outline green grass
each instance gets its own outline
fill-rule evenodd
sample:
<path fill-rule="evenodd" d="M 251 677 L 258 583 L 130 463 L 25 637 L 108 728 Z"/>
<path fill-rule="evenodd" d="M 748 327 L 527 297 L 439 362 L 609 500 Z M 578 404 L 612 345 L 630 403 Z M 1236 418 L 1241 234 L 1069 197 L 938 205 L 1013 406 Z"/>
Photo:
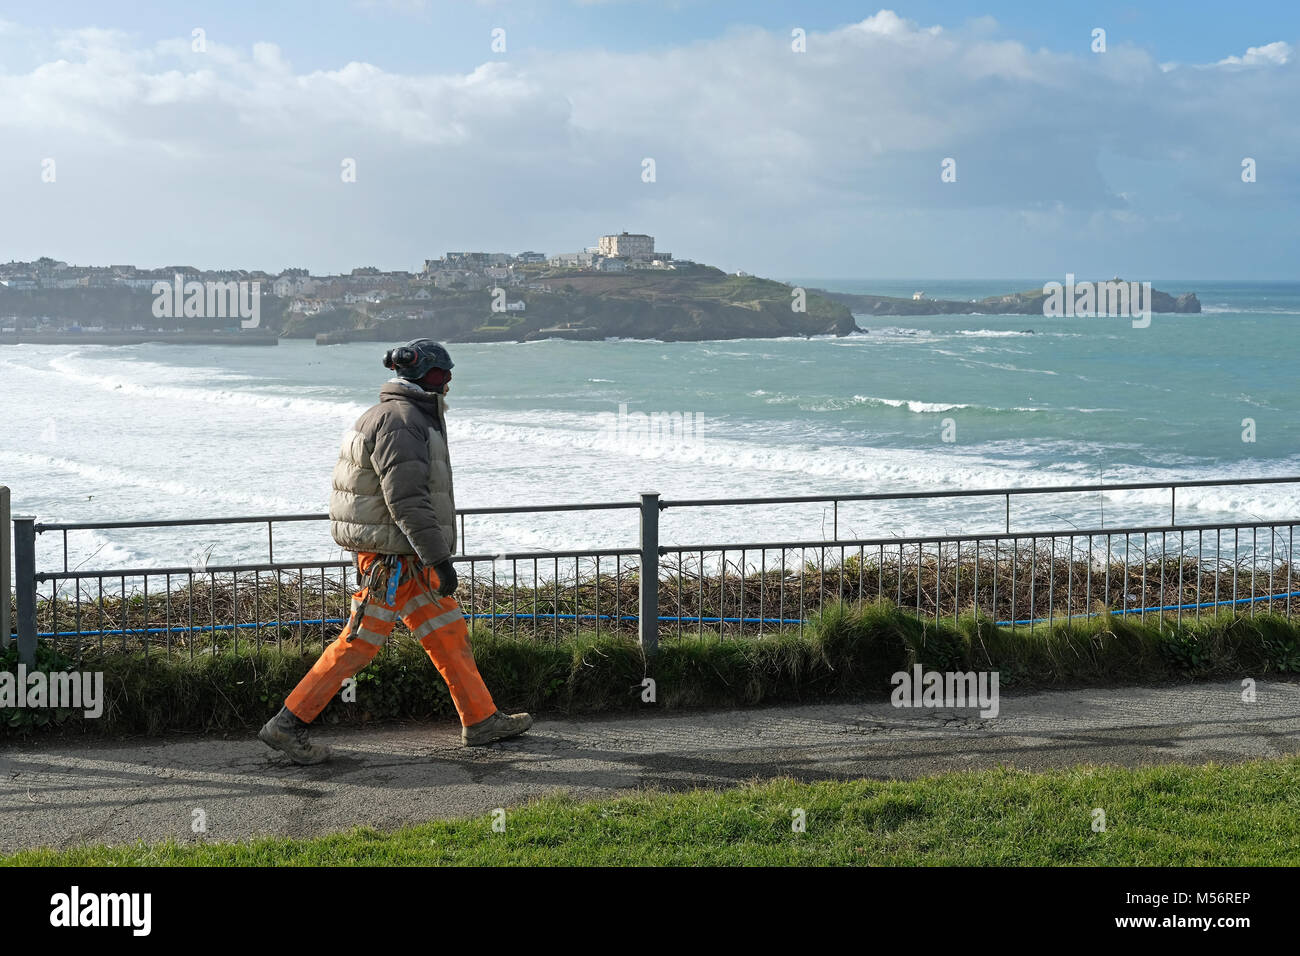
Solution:
<path fill-rule="evenodd" d="M 493 816 L 421 824 L 385 834 L 369 828 L 307 840 L 276 838 L 233 844 L 210 843 L 24 851 L 1 860 L 6 865 L 121 866 L 194 865 L 516 865 L 523 866 L 606 865 L 1159 865 L 1300 865 L 1300 757 L 1223 766 L 1162 766 L 1133 770 L 1091 767 L 1037 774 L 1005 769 L 945 775 L 911 781 L 857 781 L 804 784 L 784 779 L 717 792 L 649 793 L 589 803 L 555 795 L 506 812 L 504 833 L 492 831 Z M 792 831 L 792 812 L 804 810 L 806 831 Z M 1105 810 L 1105 832 L 1093 831 L 1094 808 Z"/>
<path fill-rule="evenodd" d="M 1283 678 L 1300 674 L 1300 625 L 1276 615 L 1204 617 L 1201 621 L 1107 616 L 1011 630 L 970 615 L 934 622 L 882 603 L 831 606 L 800 633 L 726 637 L 663 634 L 658 656 L 648 660 L 634 640 L 624 635 L 586 634 L 557 640 L 518 639 L 475 632 L 472 643 L 479 670 L 501 708 L 572 714 L 641 709 L 642 680 L 653 677 L 661 710 L 887 697 L 891 674 L 918 664 L 938 671 L 998 671 L 1003 690 L 1071 686 L 1117 686 L 1200 679 Z M 196 656 L 113 652 L 84 659 L 81 668 L 105 671 L 106 709 L 98 720 L 84 720 L 79 713 L 11 709 L 2 717 L 0 736 L 56 730 L 94 734 L 249 731 L 273 714 L 320 653 L 320 647 L 263 646 L 245 637 L 238 646 Z M 333 700 L 320 719 L 324 722 L 454 718 L 455 711 L 444 683 L 417 643 L 402 637 L 358 675 L 357 703 Z M 45 670 L 71 667 L 73 663 L 44 647 L 38 664 Z M 16 667 L 16 645 L 0 654 L 0 670 Z"/>

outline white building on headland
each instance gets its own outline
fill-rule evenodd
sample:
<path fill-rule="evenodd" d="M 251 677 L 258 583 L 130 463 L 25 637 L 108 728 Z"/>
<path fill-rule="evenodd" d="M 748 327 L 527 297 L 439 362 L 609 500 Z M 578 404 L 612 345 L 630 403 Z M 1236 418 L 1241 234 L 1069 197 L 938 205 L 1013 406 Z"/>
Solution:
<path fill-rule="evenodd" d="M 632 234 L 625 231 L 618 234 L 600 236 L 596 251 L 598 255 L 612 258 L 616 257 L 626 259 L 632 263 L 649 263 L 656 259 L 661 260 L 671 260 L 671 253 L 656 252 L 654 248 L 654 237 L 644 234 Z"/>
<path fill-rule="evenodd" d="M 631 234 L 625 231 L 616 235 L 604 235 L 599 238 L 597 249 L 598 255 L 610 257 L 623 257 L 635 261 L 648 261 L 654 257 L 654 240 L 652 236 L 641 234 Z"/>

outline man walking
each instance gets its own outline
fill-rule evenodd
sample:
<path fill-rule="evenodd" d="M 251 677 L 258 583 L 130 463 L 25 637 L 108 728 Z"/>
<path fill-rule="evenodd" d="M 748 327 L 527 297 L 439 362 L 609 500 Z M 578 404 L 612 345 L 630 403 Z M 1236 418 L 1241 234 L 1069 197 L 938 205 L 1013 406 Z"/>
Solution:
<path fill-rule="evenodd" d="M 301 764 L 317 764 L 330 758 L 329 748 L 309 742 L 307 728 L 347 680 L 369 664 L 400 618 L 424 648 L 446 682 L 462 723 L 463 745 L 483 745 L 525 732 L 533 721 L 527 713 L 507 715 L 497 709 L 477 669 L 469 644 L 467 623 L 454 597 L 458 579 L 450 558 L 456 547 L 455 508 L 445 418 L 445 395 L 453 364 L 446 349 L 429 339 L 418 339 L 386 353 L 383 364 L 397 375 L 381 388 L 379 403 L 363 414 L 344 438 L 334 473 L 330 506 L 331 534 L 341 548 L 354 552 L 361 589 L 353 596 L 351 620 L 286 700 L 283 709 L 260 729 L 259 739 Z"/>

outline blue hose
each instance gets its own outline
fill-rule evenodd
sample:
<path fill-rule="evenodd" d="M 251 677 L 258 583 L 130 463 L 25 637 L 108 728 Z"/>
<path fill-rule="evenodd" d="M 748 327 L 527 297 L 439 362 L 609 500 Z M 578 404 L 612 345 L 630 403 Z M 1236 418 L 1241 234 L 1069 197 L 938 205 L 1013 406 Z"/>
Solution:
<path fill-rule="evenodd" d="M 1109 614 L 1123 616 L 1127 615 L 1198 609 L 1229 606 L 1266 601 L 1273 601 L 1295 597 L 1300 597 L 1300 592 L 1291 592 L 1283 594 L 1268 595 L 1213 602 L 1204 602 L 1196 604 L 1168 605 L 1157 607 L 1129 608 L 1125 609 L 1070 615 L 1060 618 L 1036 618 L 1011 621 L 995 621 L 996 626 L 1017 626 L 1044 623 L 1063 620 L 1088 619 Z"/>

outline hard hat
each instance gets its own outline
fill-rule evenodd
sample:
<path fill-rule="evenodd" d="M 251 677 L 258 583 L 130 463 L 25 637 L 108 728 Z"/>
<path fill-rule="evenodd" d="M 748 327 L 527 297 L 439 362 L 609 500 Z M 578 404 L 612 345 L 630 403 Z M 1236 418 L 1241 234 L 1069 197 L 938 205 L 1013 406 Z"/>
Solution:
<path fill-rule="evenodd" d="M 385 354 L 383 361 L 384 366 L 396 372 L 401 378 L 412 381 L 419 381 L 433 368 L 450 370 L 454 365 L 448 352 L 442 345 L 430 339 L 417 339 L 397 348 L 391 349 Z"/>

